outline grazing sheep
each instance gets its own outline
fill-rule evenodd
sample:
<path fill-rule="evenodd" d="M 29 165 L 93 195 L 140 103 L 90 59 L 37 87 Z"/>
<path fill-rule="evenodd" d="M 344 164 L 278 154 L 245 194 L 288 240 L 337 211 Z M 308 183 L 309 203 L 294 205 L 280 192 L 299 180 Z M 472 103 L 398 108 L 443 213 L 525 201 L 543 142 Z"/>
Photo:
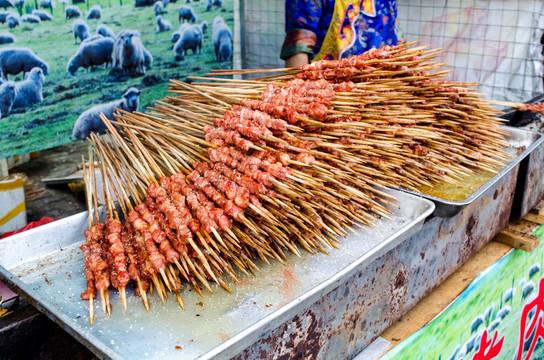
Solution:
<path fill-rule="evenodd" d="M 223 8 L 223 4 L 222 0 L 207 0 L 207 2 L 206 11 L 210 11 L 214 6 L 218 8 Z"/>
<path fill-rule="evenodd" d="M 468 354 L 468 353 L 474 349 L 475 341 L 477 337 L 477 334 L 474 334 L 469 338 L 465 344 L 466 353 Z"/>
<path fill-rule="evenodd" d="M 496 316 L 496 318 L 505 319 L 503 318 L 511 312 L 511 307 L 507 305 L 508 306 L 506 306 L 499 310 Z"/>
<path fill-rule="evenodd" d="M 515 295 L 515 288 L 514 286 L 510 288 L 505 292 L 503 299 L 505 304 L 508 301 L 512 302 Z"/>
<path fill-rule="evenodd" d="M 15 16 L 11 14 L 6 18 L 7 23 L 9 28 L 12 29 L 20 25 L 20 18 L 18 14 Z"/>
<path fill-rule="evenodd" d="M 22 72 L 24 74 L 36 67 L 42 68 L 44 74 L 47 75 L 49 68 L 46 62 L 39 57 L 28 48 L 7 47 L 0 49 L 0 71 L 6 80 L 8 75 L 16 75 Z"/>
<path fill-rule="evenodd" d="M 86 38 L 90 36 L 88 24 L 85 21 L 80 19 L 76 19 L 72 24 L 72 29 L 74 36 L 75 44 L 77 44 L 77 40 L 79 37 L 80 41 L 82 41 L 86 39 Z"/>
<path fill-rule="evenodd" d="M 153 57 L 151 53 L 146 49 L 144 47 L 144 65 L 146 69 L 150 69 L 153 61 Z"/>
<path fill-rule="evenodd" d="M 56 6 L 55 0 L 40 0 L 40 8 L 54 9 Z"/>
<path fill-rule="evenodd" d="M 4 33 L 0 33 L 0 44 L 3 44 L 14 43 L 16 39 L 15 39 L 14 35 L 8 32 L 2 32 Z"/>
<path fill-rule="evenodd" d="M 536 263 L 534 265 L 533 264 L 529 270 L 529 278 L 531 278 L 541 270 L 541 268 L 540 264 Z"/>
<path fill-rule="evenodd" d="M 92 6 L 86 18 L 87 20 L 94 19 L 100 19 L 101 17 L 101 13 L 102 9 L 100 5 L 97 4 L 97 5 Z"/>
<path fill-rule="evenodd" d="M 223 18 L 220 16 L 216 16 L 213 22 L 213 29 L 212 39 L 216 56 L 216 61 L 227 61 L 231 58 L 233 50 L 232 51 L 233 41 L 232 32 L 224 22 Z"/>
<path fill-rule="evenodd" d="M 531 280 L 529 281 L 527 281 L 523 287 L 522 292 L 522 299 L 524 299 L 535 289 L 535 285 L 533 281 Z"/>
<path fill-rule="evenodd" d="M 499 325 L 502 320 L 501 318 L 495 318 L 488 327 L 487 330 L 488 333 L 490 333 Z"/>
<path fill-rule="evenodd" d="M 35 15 L 28 14 L 24 14 L 21 18 L 21 22 L 34 23 L 40 23 L 41 21 L 39 17 Z"/>
<path fill-rule="evenodd" d="M 171 41 L 172 43 L 176 43 L 179 39 L 181 34 L 180 33 L 179 31 L 175 31 L 177 32 L 173 32 L 171 37 Z"/>
<path fill-rule="evenodd" d="M 8 81 L 0 84 L 0 110 L 1 114 L 5 117 L 11 110 L 16 97 L 17 92 L 16 85 L 13 81 Z"/>
<path fill-rule="evenodd" d="M 13 2 L 10 0 L 0 0 L 0 7 L 4 8 L 5 10 L 8 7 L 13 7 Z"/>
<path fill-rule="evenodd" d="M 139 35 L 138 31 L 125 29 L 121 31 L 118 35 L 114 45 L 114 66 L 118 66 L 125 70 L 133 72 L 139 75 L 145 74 L 146 67 L 145 66 L 145 49 Z"/>
<path fill-rule="evenodd" d="M 115 39 L 115 35 L 113 31 L 110 28 L 103 24 L 99 24 L 96 29 L 96 33 L 101 35 L 105 37 L 109 37 Z"/>
<path fill-rule="evenodd" d="M 15 16 L 19 16 L 16 12 L 12 11 L 0 11 L 0 23 L 5 24 L 9 15 Z"/>
<path fill-rule="evenodd" d="M 53 20 L 53 16 L 46 12 L 42 10 L 38 10 L 36 9 L 32 11 L 32 15 L 34 15 L 40 18 L 41 21 L 51 21 Z"/>
<path fill-rule="evenodd" d="M 25 109 L 43 101 L 42 89 L 44 84 L 45 78 L 44 74 L 41 68 L 35 67 L 29 73 L 25 80 L 16 83 L 16 90 L 17 94 L 13 104 L 13 109 L 23 108 Z"/>
<path fill-rule="evenodd" d="M 160 15 L 156 17 L 157 26 L 156 31 L 157 32 L 161 32 L 170 31 L 171 29 L 171 25 L 168 21 L 163 19 Z"/>
<path fill-rule="evenodd" d="M 100 114 L 103 113 L 108 119 L 115 120 L 113 115 L 115 111 L 114 109 L 117 108 L 130 112 L 138 111 L 139 105 L 139 96 L 141 91 L 131 86 L 123 95 L 122 99 L 113 101 L 108 103 L 94 106 L 84 112 L 79 116 L 74 125 L 72 136 L 77 139 L 84 139 L 93 132 L 100 134 L 105 132 L 106 128 L 103 122 L 100 118 Z"/>
<path fill-rule="evenodd" d="M 202 34 L 199 26 L 197 24 L 198 30 L 193 26 L 188 26 L 181 32 L 179 40 L 175 44 L 173 49 L 175 58 L 178 59 L 183 60 L 187 54 L 187 50 L 191 49 L 196 56 L 198 50 L 200 54 L 202 47 Z"/>
<path fill-rule="evenodd" d="M 102 35 L 96 34 L 98 35 L 93 35 L 88 37 L 80 43 L 80 48 L 82 44 L 83 44 L 104 38 Z"/>
<path fill-rule="evenodd" d="M 490 321 L 490 320 L 492 316 L 493 311 L 495 303 L 492 303 L 492 304 L 488 306 L 484 314 L 484 318 L 486 322 Z"/>
<path fill-rule="evenodd" d="M 68 5 L 65 9 L 65 18 L 67 19 L 78 18 L 82 16 L 80 9 L 76 6 L 72 5 Z"/>
<path fill-rule="evenodd" d="M 163 12 L 164 6 L 163 2 L 159 0 L 160 1 L 155 2 L 154 6 L 154 10 L 155 16 L 161 15 Z"/>
<path fill-rule="evenodd" d="M 471 333 L 473 333 L 477 331 L 480 326 L 484 323 L 484 317 L 481 315 L 479 315 L 472 321 L 471 326 Z"/>
<path fill-rule="evenodd" d="M 112 54 L 113 52 L 114 39 L 107 37 L 103 37 L 100 35 L 101 38 L 90 42 L 83 42 L 80 46 L 76 54 L 71 57 L 68 63 L 67 70 L 70 75 L 74 76 L 75 72 L 81 67 L 88 69 L 89 67 L 103 65 L 106 67 L 113 62 Z"/>
<path fill-rule="evenodd" d="M 180 23 L 185 21 L 186 20 L 189 22 L 195 23 L 197 18 L 192 8 L 189 6 L 181 5 L 178 10 L 179 16 L 179 21 Z"/>

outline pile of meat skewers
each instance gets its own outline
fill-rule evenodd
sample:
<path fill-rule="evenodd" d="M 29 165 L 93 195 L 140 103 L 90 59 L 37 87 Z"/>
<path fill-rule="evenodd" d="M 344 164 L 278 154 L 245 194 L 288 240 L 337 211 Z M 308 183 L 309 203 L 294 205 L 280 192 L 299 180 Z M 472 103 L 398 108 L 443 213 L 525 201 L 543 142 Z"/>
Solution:
<path fill-rule="evenodd" d="M 233 80 L 213 79 L 192 85 L 175 81 L 171 83 L 172 96 L 158 102 L 149 114 L 120 112 L 114 121 L 103 118 L 108 130 L 104 137 L 91 136 L 94 153 L 89 156 L 90 164 L 99 161 L 104 182 L 108 218 L 101 226 L 97 214 L 90 221 L 90 231 L 83 246 L 88 288 L 82 297 L 92 300 L 98 290 L 103 300 L 104 313 L 108 313 L 108 286 L 119 289 L 122 303 L 126 306 L 125 289 L 130 280 L 134 281 L 147 309 L 149 305 L 146 294 L 154 288 L 163 301 L 170 290 L 183 308 L 180 292 L 184 283 L 190 284 L 201 294 L 201 285 L 211 291 L 210 282 L 216 282 L 229 291 L 224 275 L 237 282 L 234 266 L 244 273 L 255 272 L 257 259 L 268 262 L 271 257 L 283 262 L 287 250 L 300 255 L 298 244 L 309 252 L 327 252 L 353 226 L 374 226 L 380 216 L 388 216 L 393 199 L 383 190 L 386 185 L 413 189 L 441 181 L 456 182 L 478 169 L 494 172 L 501 168 L 505 160 L 503 135 L 494 108 L 465 85 L 441 79 L 448 72 L 428 73 L 440 65 L 429 62 L 438 51 L 404 45 L 379 49 L 346 60 L 317 62 L 300 69 L 288 69 L 281 75 L 248 82 Z M 98 208 L 92 180 L 88 176 L 89 213 Z M 119 220 L 110 188 L 119 202 L 124 225 Z M 93 164 L 87 174 L 94 174 Z"/>

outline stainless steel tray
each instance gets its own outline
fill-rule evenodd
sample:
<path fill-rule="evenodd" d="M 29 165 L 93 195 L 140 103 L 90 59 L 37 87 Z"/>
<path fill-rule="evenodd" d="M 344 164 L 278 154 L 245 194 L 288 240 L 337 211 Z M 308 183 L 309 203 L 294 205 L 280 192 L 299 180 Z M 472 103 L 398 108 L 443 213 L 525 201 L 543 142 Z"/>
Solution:
<path fill-rule="evenodd" d="M 391 249 L 397 246 L 421 228 L 425 218 L 433 212 L 435 205 L 430 201 L 395 190 L 385 190 L 398 199 L 399 207 L 393 207 L 391 219 L 380 219 L 375 228 L 360 230 L 341 241 L 341 250 L 332 249 L 329 254 L 310 255 L 303 250 L 301 259 L 289 254 L 286 267 L 277 262 L 259 263 L 261 271 L 257 276 L 239 275 L 240 284 L 230 283 L 233 295 L 216 286 L 213 294 L 207 293 L 203 299 L 188 287 L 181 293 L 187 311 L 181 310 L 174 299 L 170 298 L 163 305 L 156 295 L 150 299 L 151 313 L 147 313 L 138 297 L 131 296 L 132 290 L 128 290 L 128 310 L 124 312 L 116 292 L 110 292 L 112 303 L 112 319 L 104 318 L 99 305 L 95 303 L 96 325 L 90 326 L 88 322 L 88 302 L 80 299 L 79 294 L 84 290 L 83 259 L 79 246 L 84 239 L 82 234 L 87 225 L 87 214 L 83 213 L 10 237 L 0 241 L 0 278 L 39 309 L 59 324 L 100 357 L 118 359 L 153 358 L 177 358 L 190 359 L 234 356 L 271 330 L 284 323 L 347 280 L 351 276 Z"/>
<path fill-rule="evenodd" d="M 450 218 L 457 214 L 460 210 L 478 198 L 484 193 L 493 188 L 497 181 L 516 168 L 520 162 L 540 146 L 540 144 L 544 141 L 544 137 L 540 133 L 512 127 L 502 126 L 508 133 L 506 140 L 509 146 L 517 148 L 525 145 L 525 150 L 517 156 L 493 177 L 470 195 L 466 199 L 458 201 L 452 201 L 443 199 L 411 190 L 401 189 L 402 191 L 431 200 L 435 205 L 435 210 L 433 215 L 445 218 Z"/>

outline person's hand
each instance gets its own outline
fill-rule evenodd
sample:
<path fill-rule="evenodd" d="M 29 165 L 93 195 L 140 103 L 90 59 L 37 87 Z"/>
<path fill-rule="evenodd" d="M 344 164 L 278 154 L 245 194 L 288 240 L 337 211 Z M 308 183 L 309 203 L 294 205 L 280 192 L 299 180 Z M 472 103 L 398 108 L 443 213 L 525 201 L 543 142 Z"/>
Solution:
<path fill-rule="evenodd" d="M 301 52 L 294 55 L 290 57 L 285 60 L 285 65 L 287 68 L 300 67 L 310 62 L 310 58 L 308 53 Z"/>

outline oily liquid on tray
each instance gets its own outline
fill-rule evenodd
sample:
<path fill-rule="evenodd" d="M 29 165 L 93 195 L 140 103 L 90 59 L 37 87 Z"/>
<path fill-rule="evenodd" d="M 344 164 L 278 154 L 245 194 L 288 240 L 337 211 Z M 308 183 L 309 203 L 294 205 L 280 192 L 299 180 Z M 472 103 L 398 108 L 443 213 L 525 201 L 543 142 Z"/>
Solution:
<path fill-rule="evenodd" d="M 417 188 L 418 191 L 427 195 L 450 201 L 461 201 L 467 198 L 497 174 L 479 169 L 475 169 L 473 174 L 469 177 L 456 184 L 441 182 L 432 187 L 428 186 L 422 186 Z M 514 159 L 518 153 L 518 149 L 513 147 L 509 147 L 505 149 L 510 159 Z"/>

